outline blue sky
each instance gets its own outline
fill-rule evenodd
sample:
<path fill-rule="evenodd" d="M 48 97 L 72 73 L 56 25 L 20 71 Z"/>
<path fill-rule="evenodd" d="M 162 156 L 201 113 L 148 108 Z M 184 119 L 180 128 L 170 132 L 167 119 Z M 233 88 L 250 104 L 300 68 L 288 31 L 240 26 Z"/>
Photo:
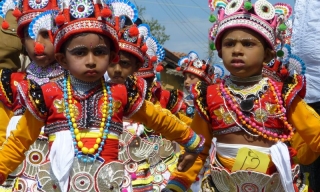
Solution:
<path fill-rule="evenodd" d="M 140 6 L 144 6 L 146 9 L 145 13 L 143 17 L 149 19 L 152 17 L 156 18 L 161 24 L 166 26 L 166 33 L 170 36 L 170 40 L 165 43 L 164 46 L 165 47 L 172 51 L 181 52 L 187 53 L 192 50 L 196 51 L 200 56 L 201 58 L 205 59 L 207 56 L 208 50 L 207 46 L 208 42 L 208 31 L 212 24 L 207 20 L 210 14 L 210 10 L 208 7 L 208 0 L 131 0 L 136 4 Z M 295 0 L 269 0 L 272 4 L 278 2 L 289 3 L 292 7 Z M 251 1 L 255 3 L 255 0 Z"/>

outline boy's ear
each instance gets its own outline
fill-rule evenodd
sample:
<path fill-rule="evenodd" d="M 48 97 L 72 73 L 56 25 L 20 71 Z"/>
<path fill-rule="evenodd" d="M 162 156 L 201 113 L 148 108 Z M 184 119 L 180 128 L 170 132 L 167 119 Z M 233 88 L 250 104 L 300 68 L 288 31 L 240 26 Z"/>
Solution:
<path fill-rule="evenodd" d="M 68 70 L 68 66 L 66 61 L 66 57 L 65 54 L 61 53 L 56 53 L 55 56 L 56 61 L 65 69 Z"/>
<path fill-rule="evenodd" d="M 271 48 L 266 48 L 265 52 L 265 56 L 264 61 L 265 63 L 269 63 L 272 59 L 274 59 L 276 54 L 275 51 L 270 49 Z"/>

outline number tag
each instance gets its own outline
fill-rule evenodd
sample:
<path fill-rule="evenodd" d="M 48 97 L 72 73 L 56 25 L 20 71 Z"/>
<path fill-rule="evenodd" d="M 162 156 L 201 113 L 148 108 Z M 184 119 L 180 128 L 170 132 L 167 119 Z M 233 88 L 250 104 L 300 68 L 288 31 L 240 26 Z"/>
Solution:
<path fill-rule="evenodd" d="M 232 169 L 232 173 L 233 172 L 240 170 L 254 171 L 264 173 L 267 171 L 270 161 L 269 155 L 266 154 L 252 149 L 246 148 L 240 148 L 238 151 L 234 165 Z"/>

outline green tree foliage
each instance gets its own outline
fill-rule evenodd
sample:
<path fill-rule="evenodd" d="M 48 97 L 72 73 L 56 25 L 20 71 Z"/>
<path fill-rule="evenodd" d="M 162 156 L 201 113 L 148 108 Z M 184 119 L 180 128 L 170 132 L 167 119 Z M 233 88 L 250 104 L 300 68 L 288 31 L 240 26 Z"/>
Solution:
<path fill-rule="evenodd" d="M 157 39 L 160 44 L 163 44 L 170 39 L 170 35 L 167 35 L 165 32 L 165 26 L 160 24 L 158 20 L 153 18 L 153 17 L 150 19 L 145 19 L 143 16 L 146 8 L 144 7 L 137 6 L 139 14 L 140 19 L 141 17 L 142 22 L 147 24 L 150 26 L 151 34 Z"/>

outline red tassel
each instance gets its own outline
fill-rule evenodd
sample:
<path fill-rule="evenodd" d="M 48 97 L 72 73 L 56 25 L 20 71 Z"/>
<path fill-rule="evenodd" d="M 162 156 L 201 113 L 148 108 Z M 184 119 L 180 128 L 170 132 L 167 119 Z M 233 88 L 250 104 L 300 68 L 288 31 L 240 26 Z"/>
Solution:
<path fill-rule="evenodd" d="M 278 60 L 276 58 L 274 64 L 272 68 L 274 71 L 278 71 L 279 67 L 281 64 L 282 63 Z"/>
<path fill-rule="evenodd" d="M 185 64 L 189 63 L 189 61 L 187 58 L 185 61 L 184 59 L 184 63 L 187 63 Z"/>
<path fill-rule="evenodd" d="M 112 12 L 108 7 L 107 9 L 106 7 L 102 9 L 101 14 L 102 17 L 108 18 L 112 16 Z"/>
<path fill-rule="evenodd" d="M 4 20 L 3 20 L 2 24 L 2 28 L 5 29 L 5 30 L 9 28 L 9 23 Z"/>
<path fill-rule="evenodd" d="M 63 25 L 65 23 L 65 19 L 64 15 L 60 14 L 55 18 L 55 23 L 58 25 Z"/>
<path fill-rule="evenodd" d="M 44 45 L 40 44 L 42 43 L 35 42 L 34 51 L 36 55 L 42 55 L 44 53 L 44 49 L 45 49 Z"/>
<path fill-rule="evenodd" d="M 135 37 L 139 35 L 139 31 L 137 27 L 135 25 L 131 27 L 130 27 L 129 31 L 129 35 L 132 37 Z"/>
<path fill-rule="evenodd" d="M 156 62 L 157 60 L 157 56 L 152 56 L 154 57 L 151 57 L 150 61 L 152 62 Z"/>
<path fill-rule="evenodd" d="M 21 11 L 17 8 L 15 9 L 14 10 L 12 13 L 13 16 L 17 18 L 18 18 L 22 15 Z"/>
<path fill-rule="evenodd" d="M 141 48 L 141 51 L 145 54 L 146 53 L 148 49 L 147 45 L 143 45 Z"/>
<path fill-rule="evenodd" d="M 162 65 L 157 65 L 156 70 L 158 72 L 159 72 L 163 71 L 164 67 Z"/>
<path fill-rule="evenodd" d="M 176 69 L 177 71 L 181 71 L 181 67 L 177 67 Z"/>

